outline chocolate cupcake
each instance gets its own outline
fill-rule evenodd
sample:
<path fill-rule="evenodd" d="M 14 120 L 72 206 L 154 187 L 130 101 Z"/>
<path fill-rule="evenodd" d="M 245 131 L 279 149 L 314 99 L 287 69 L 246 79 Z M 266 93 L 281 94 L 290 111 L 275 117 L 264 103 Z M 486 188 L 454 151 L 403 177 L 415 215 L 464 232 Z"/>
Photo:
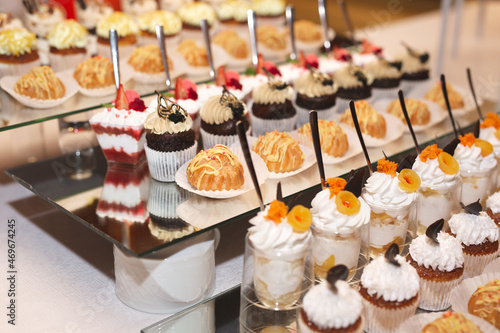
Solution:
<path fill-rule="evenodd" d="M 367 73 L 373 77 L 372 92 L 374 99 L 389 98 L 394 99 L 397 95 L 397 90 L 399 89 L 402 73 L 400 72 L 401 68 L 401 62 L 390 62 L 382 58 L 378 58 L 378 59 L 367 64 L 366 64 L 364 68 Z"/>
<path fill-rule="evenodd" d="M 212 96 L 203 104 L 200 110 L 201 126 L 200 132 L 202 136 L 203 142 L 205 149 L 211 148 L 218 144 L 229 146 L 237 140 L 236 123 L 241 120 L 244 124 L 245 130 L 248 130 L 250 126 L 246 116 L 247 110 L 245 103 L 238 99 L 223 86 L 223 91 L 222 96 Z"/>
<path fill-rule="evenodd" d="M 337 100 L 338 110 L 343 111 L 348 108 L 348 104 L 351 99 L 355 101 L 363 99 L 369 99 L 372 95 L 372 87 L 373 79 L 371 75 L 367 74 L 367 72 L 361 68 L 353 65 L 349 65 L 336 71 L 333 78 L 338 87 L 337 94 Z"/>
<path fill-rule="evenodd" d="M 161 181 L 173 181 L 177 170 L 180 166 L 194 157 L 196 153 L 197 145 L 195 139 L 195 134 L 192 128 L 192 120 L 184 109 L 177 104 L 163 97 L 163 95 L 157 92 L 158 97 L 157 100 L 156 112 L 149 114 L 144 123 L 144 127 L 147 131 L 145 148 L 151 175 L 155 179 Z"/>
<path fill-rule="evenodd" d="M 429 68 L 429 54 L 426 52 L 419 52 L 407 46 L 405 46 L 407 50 L 406 54 L 400 56 L 398 59 L 402 64 L 401 70 L 402 74 L 402 78 L 401 87 L 405 93 L 405 94 L 413 90 L 420 84 L 427 81 L 430 77 Z"/>

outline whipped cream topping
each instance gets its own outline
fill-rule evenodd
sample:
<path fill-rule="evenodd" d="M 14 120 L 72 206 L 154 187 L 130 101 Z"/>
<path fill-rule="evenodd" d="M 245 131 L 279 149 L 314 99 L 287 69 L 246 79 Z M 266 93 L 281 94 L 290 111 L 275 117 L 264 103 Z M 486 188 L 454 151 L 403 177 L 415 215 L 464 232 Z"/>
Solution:
<path fill-rule="evenodd" d="M 72 19 L 70 19 L 57 23 L 49 32 L 47 36 L 49 45 L 58 49 L 66 49 L 74 47 L 77 48 L 84 48 L 87 46 L 88 36 L 88 32 L 83 25 Z"/>
<path fill-rule="evenodd" d="M 367 289 L 369 295 L 376 298 L 383 297 L 384 301 L 395 302 L 400 302 L 411 299 L 416 296 L 419 290 L 419 277 L 416 269 L 407 262 L 404 257 L 398 255 L 394 258 L 400 263 L 399 267 L 388 262 L 384 256 L 380 256 L 368 264 L 365 268 L 362 274 L 361 279 L 362 286 Z"/>
<path fill-rule="evenodd" d="M 66 15 L 59 7 L 52 4 L 45 3 L 41 5 L 39 1 L 37 8 L 33 14 L 27 13 L 25 19 L 26 27 L 31 31 L 35 33 L 40 37 L 44 38 L 53 25 L 57 23 L 66 19 Z"/>
<path fill-rule="evenodd" d="M 500 191 L 498 192 L 496 192 L 489 197 L 488 198 L 486 201 L 486 207 L 490 209 L 495 214 L 500 213 Z"/>
<path fill-rule="evenodd" d="M 401 77 L 402 73 L 396 68 L 390 65 L 388 61 L 380 59 L 370 62 L 364 66 L 365 71 L 376 79 L 382 79 L 387 78 L 396 79 Z"/>
<path fill-rule="evenodd" d="M 481 128 L 479 138 L 488 141 L 494 148 L 495 152 L 499 150 L 500 150 L 500 141 L 494 133 L 498 131 L 493 127 L 489 127 L 485 128 Z"/>
<path fill-rule="evenodd" d="M 497 241 L 499 237 L 499 229 L 491 218 L 483 210 L 479 215 L 475 215 L 464 212 L 453 215 L 448 222 L 451 232 L 454 234 L 458 241 L 467 246 L 481 244 L 486 241 L 493 242 Z"/>
<path fill-rule="evenodd" d="M 274 104 L 285 103 L 286 100 L 292 100 L 294 96 L 293 87 L 289 86 L 282 90 L 276 89 L 271 88 L 267 82 L 258 86 L 253 90 L 252 97 L 254 102 L 260 104 Z"/>
<path fill-rule="evenodd" d="M 18 28 L 14 29 L 11 29 L 0 31 L 0 55 L 5 55 L 9 56 L 11 55 L 18 56 L 22 55 L 26 53 L 31 53 L 32 49 L 35 49 L 37 44 L 36 35 L 23 28 Z"/>
<path fill-rule="evenodd" d="M 113 13 L 99 21 L 96 28 L 96 34 L 102 38 L 109 39 L 109 29 L 115 29 L 119 37 L 125 37 L 131 35 L 137 35 L 139 30 L 138 26 L 132 18 L 126 14 L 122 12 L 113 12 Z"/>
<path fill-rule="evenodd" d="M 285 1 L 281 0 L 253 0 L 251 3 L 251 7 L 256 14 L 260 16 L 276 16 L 284 14 L 286 5 Z"/>
<path fill-rule="evenodd" d="M 143 14 L 138 17 L 138 22 L 140 30 L 149 32 L 150 33 L 156 34 L 156 25 L 162 25 L 166 36 L 178 34 L 182 28 L 182 22 L 179 16 L 171 11 L 161 10 L 157 10 L 155 11 Z"/>
<path fill-rule="evenodd" d="M 193 124 L 192 120 L 190 116 L 186 114 L 185 117 L 186 117 L 185 121 L 176 123 L 171 121 L 166 117 L 164 118 L 159 116 L 157 112 L 154 112 L 149 114 L 145 120 L 144 128 L 150 131 L 155 134 L 161 135 L 167 133 L 171 134 L 185 132 L 191 129 Z"/>
<path fill-rule="evenodd" d="M 205 3 L 201 2 L 192 2 L 186 4 L 180 8 L 177 13 L 180 17 L 182 21 L 192 26 L 201 27 L 201 20 L 206 19 L 210 27 L 215 23 L 216 19 L 216 13 L 214 9 L 209 5 Z"/>
<path fill-rule="evenodd" d="M 262 251 L 277 250 L 282 250 L 289 251 L 301 249 L 305 246 L 308 246 L 308 242 L 311 237 L 311 233 L 309 229 L 306 232 L 300 233 L 295 232 L 290 224 L 288 224 L 285 216 L 281 221 L 281 223 L 276 223 L 273 221 L 266 218 L 268 214 L 269 206 L 267 206 L 265 210 L 259 213 L 249 221 L 253 226 L 249 228 L 249 238 L 254 247 Z"/>
<path fill-rule="evenodd" d="M 133 16 L 138 16 L 142 14 L 154 11 L 158 9 L 158 4 L 156 0 L 124 0 L 126 1 L 122 1 L 124 10 L 127 13 Z"/>
<path fill-rule="evenodd" d="M 188 114 L 195 116 L 199 111 L 201 106 L 201 104 L 198 99 L 197 101 L 190 99 L 178 99 L 170 98 L 173 100 L 188 112 Z M 148 106 L 147 113 L 156 112 L 157 108 L 157 99 L 153 99 Z"/>
<path fill-rule="evenodd" d="M 413 240 L 410 245 L 409 250 L 411 257 L 421 266 L 435 270 L 450 272 L 455 269 L 463 266 L 464 259 L 462 246 L 456 238 L 445 232 L 440 232 L 437 237 L 439 243 L 435 243 L 434 241 L 425 235 L 422 235 Z"/>
<path fill-rule="evenodd" d="M 230 20 L 232 19 L 239 22 L 247 22 L 247 12 L 250 8 L 250 4 L 248 2 L 240 0 L 228 0 L 219 4 L 216 8 L 216 10 L 219 20 L 224 21 Z"/>
<path fill-rule="evenodd" d="M 367 180 L 363 194 L 363 198 L 370 206 L 375 213 L 380 213 L 384 211 L 389 215 L 393 217 L 399 217 L 402 211 L 406 212 L 400 217 L 404 217 L 408 208 L 417 198 L 418 192 L 409 193 L 400 189 L 399 184 L 399 179 L 384 173 L 375 172 Z M 379 208 L 382 211 L 378 211 Z"/>
<path fill-rule="evenodd" d="M 449 187 L 453 186 L 456 182 L 459 176 L 459 172 L 452 175 L 444 173 L 439 167 L 439 163 L 437 158 L 433 159 L 428 158 L 426 162 L 422 162 L 419 155 L 416 159 L 414 164 L 412 168 L 420 177 L 422 186 L 440 186 Z"/>
<path fill-rule="evenodd" d="M 86 8 L 82 9 L 78 4 L 76 4 L 78 21 L 85 27 L 88 29 L 96 28 L 97 24 L 102 18 L 110 15 L 114 11 L 113 7 L 103 2 L 91 1 L 86 1 Z"/>
<path fill-rule="evenodd" d="M 345 281 L 340 280 L 335 283 L 337 289 L 336 293 L 332 291 L 325 281 L 313 287 L 305 296 L 303 302 L 303 309 L 309 319 L 317 326 L 322 329 L 327 329 L 332 328 L 336 329 L 345 328 L 355 323 L 361 315 L 362 307 L 362 299 L 359 293 L 348 285 Z"/>
<path fill-rule="evenodd" d="M 107 126 L 121 128 L 131 126 L 143 126 L 145 120 L 148 115 L 148 112 L 140 112 L 132 110 L 119 110 L 113 107 L 114 108 L 106 108 L 100 112 L 94 115 L 89 121 L 92 124 L 99 124 L 105 127 Z"/>
<path fill-rule="evenodd" d="M 0 31 L 8 29 L 20 28 L 24 28 L 24 26 L 21 20 L 15 17 L 10 13 L 9 13 L 4 12 L 0 13 Z"/>
<path fill-rule="evenodd" d="M 471 170 L 490 170 L 497 166 L 497 162 L 494 156 L 494 154 L 490 154 L 485 157 L 481 156 L 481 148 L 474 145 L 470 147 L 464 145 L 461 143 L 457 145 L 455 150 L 454 157 L 457 161 L 459 163 L 460 171 Z"/>
<path fill-rule="evenodd" d="M 351 234 L 358 228 L 369 223 L 371 210 L 367 203 L 360 197 L 358 198 L 360 202 L 360 211 L 352 216 L 345 215 L 339 212 L 335 201 L 337 196 L 333 196 L 330 200 L 330 191 L 328 188 L 319 192 L 314 198 L 311 203 L 311 211 L 313 218 L 313 223 L 316 228 L 323 229 L 327 231 L 343 234 Z"/>
<path fill-rule="evenodd" d="M 354 75 L 353 69 L 350 65 L 336 70 L 333 75 L 335 83 L 342 88 L 348 89 L 352 88 L 363 87 L 363 83 Z M 367 79 L 367 85 L 371 85 L 373 81 L 373 77 L 365 71 L 362 71 L 365 75 Z"/>
<path fill-rule="evenodd" d="M 334 94 L 337 89 L 335 84 L 328 85 L 324 85 L 320 82 L 314 79 L 312 72 L 309 72 L 302 75 L 295 80 L 294 86 L 298 93 L 305 95 L 310 98 L 319 97 L 330 95 Z"/>
<path fill-rule="evenodd" d="M 233 112 L 231 108 L 227 106 L 221 105 L 220 100 L 221 96 L 212 96 L 203 104 L 200 110 L 200 116 L 202 120 L 209 124 L 221 124 L 233 118 Z M 245 103 L 242 103 L 245 109 L 243 115 L 246 115 L 247 111 Z"/>
<path fill-rule="evenodd" d="M 404 54 L 398 57 L 398 60 L 402 62 L 402 66 L 401 71 L 403 73 L 414 73 L 422 71 L 430 69 L 429 68 L 429 61 L 425 62 L 426 63 L 421 63 L 419 58 L 414 56 L 409 53 Z"/>

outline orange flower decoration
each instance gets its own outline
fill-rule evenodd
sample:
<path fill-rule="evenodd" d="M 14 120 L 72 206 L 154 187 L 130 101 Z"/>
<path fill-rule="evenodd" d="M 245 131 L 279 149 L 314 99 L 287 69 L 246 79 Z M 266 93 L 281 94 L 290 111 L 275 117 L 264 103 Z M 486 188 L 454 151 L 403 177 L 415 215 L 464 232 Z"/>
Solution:
<path fill-rule="evenodd" d="M 275 200 L 271 202 L 269 207 L 268 214 L 265 218 L 273 221 L 276 223 L 281 223 L 282 219 L 286 216 L 288 211 L 288 207 L 283 202 L 276 200 Z"/>
<path fill-rule="evenodd" d="M 437 144 L 427 146 L 421 153 L 420 156 L 420 160 L 425 163 L 428 159 L 436 159 L 443 150 L 437 147 Z"/>
<path fill-rule="evenodd" d="M 389 161 L 384 158 L 383 158 L 377 162 L 377 171 L 383 173 L 390 175 L 391 177 L 395 177 L 397 173 L 397 163 L 390 161 Z"/>
<path fill-rule="evenodd" d="M 291 210 L 287 215 L 287 220 L 288 224 L 292 226 L 294 232 L 302 233 L 308 230 L 312 223 L 312 215 L 309 209 L 301 205 L 297 205 L 291 209 Z"/>
<path fill-rule="evenodd" d="M 476 140 L 476 139 L 472 133 L 469 133 L 463 136 L 459 136 L 460 142 L 463 146 L 471 147 L 475 144 Z"/>
<path fill-rule="evenodd" d="M 347 183 L 345 179 L 338 177 L 334 178 L 329 178 L 328 177 L 327 182 L 329 186 L 330 194 L 330 199 L 334 196 L 338 194 L 340 191 L 344 190 L 344 188 L 346 184 Z"/>
<path fill-rule="evenodd" d="M 487 116 L 483 121 L 480 126 L 480 128 L 484 128 L 493 127 L 498 130 L 499 128 L 500 130 L 500 117 L 496 114 L 488 111 Z"/>

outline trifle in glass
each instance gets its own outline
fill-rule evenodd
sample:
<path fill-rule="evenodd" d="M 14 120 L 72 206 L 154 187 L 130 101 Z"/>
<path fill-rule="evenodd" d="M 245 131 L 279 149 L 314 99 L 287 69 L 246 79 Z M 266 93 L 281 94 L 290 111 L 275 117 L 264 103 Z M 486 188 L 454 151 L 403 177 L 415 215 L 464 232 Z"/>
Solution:
<path fill-rule="evenodd" d="M 480 139 L 488 141 L 493 147 L 495 159 L 497 160 L 497 164 L 500 164 L 500 118 L 496 113 L 489 112 L 486 117 L 480 125 L 480 130 L 479 137 Z M 497 175 L 496 185 L 497 189 L 500 184 L 500 171 Z"/>

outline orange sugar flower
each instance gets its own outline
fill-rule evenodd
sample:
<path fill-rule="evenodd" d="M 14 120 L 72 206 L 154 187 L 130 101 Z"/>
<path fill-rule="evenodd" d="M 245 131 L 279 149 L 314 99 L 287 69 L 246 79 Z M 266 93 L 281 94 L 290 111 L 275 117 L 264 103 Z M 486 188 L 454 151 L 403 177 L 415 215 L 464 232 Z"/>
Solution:
<path fill-rule="evenodd" d="M 482 128 L 494 127 L 496 129 L 500 129 L 500 118 L 497 114 L 490 112 L 488 112 L 486 117 L 483 121 L 480 126 Z"/>
<path fill-rule="evenodd" d="M 345 179 L 338 177 L 334 178 L 329 178 L 328 177 L 327 182 L 329 186 L 330 194 L 330 199 L 334 196 L 338 194 L 339 192 L 343 190 L 346 184 L 347 183 Z"/>
<path fill-rule="evenodd" d="M 288 207 L 283 202 L 276 200 L 275 200 L 271 202 L 269 207 L 268 214 L 268 215 L 264 217 L 275 222 L 276 223 L 281 223 L 282 219 L 286 216 L 288 211 Z"/>
<path fill-rule="evenodd" d="M 443 150 L 437 147 L 437 144 L 433 144 L 426 147 L 420 154 L 420 160 L 425 163 L 427 160 L 428 159 L 436 159 Z"/>
<path fill-rule="evenodd" d="M 383 173 L 390 175 L 391 177 L 395 177 L 397 173 L 397 163 L 387 160 L 383 158 L 377 162 L 377 171 Z"/>
<path fill-rule="evenodd" d="M 472 133 L 467 133 L 467 134 L 463 136 L 459 136 L 460 142 L 463 146 L 472 147 L 474 144 L 475 146 L 476 139 Z"/>

